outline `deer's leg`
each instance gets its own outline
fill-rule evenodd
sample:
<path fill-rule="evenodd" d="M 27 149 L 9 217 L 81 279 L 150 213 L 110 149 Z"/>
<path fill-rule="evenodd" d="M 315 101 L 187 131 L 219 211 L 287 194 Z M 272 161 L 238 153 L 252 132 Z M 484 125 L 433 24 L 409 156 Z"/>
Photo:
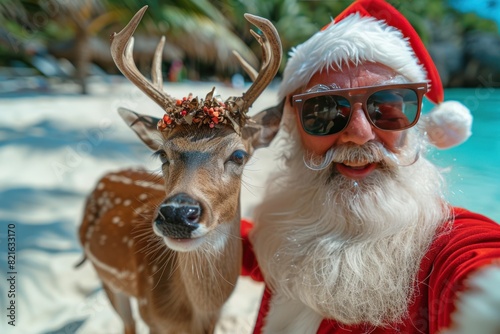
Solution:
<path fill-rule="evenodd" d="M 113 291 L 103 283 L 103 287 L 113 307 L 116 311 L 122 320 L 124 325 L 124 334 L 136 334 L 135 322 L 132 313 L 130 302 L 130 298 L 126 295 L 122 293 Z"/>

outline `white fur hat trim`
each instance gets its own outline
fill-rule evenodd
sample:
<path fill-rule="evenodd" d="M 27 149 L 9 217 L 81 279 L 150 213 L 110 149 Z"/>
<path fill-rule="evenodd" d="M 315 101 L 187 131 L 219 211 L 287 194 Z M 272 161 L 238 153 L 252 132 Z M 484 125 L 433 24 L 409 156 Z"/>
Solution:
<path fill-rule="evenodd" d="M 405 77 L 411 82 L 427 82 L 425 70 L 416 57 L 408 41 L 399 30 L 387 24 L 372 17 L 363 17 L 356 13 L 349 16 L 337 23 L 329 25 L 326 29 L 318 32 L 305 42 L 292 50 L 283 75 L 283 79 L 278 92 L 280 100 L 292 92 L 307 84 L 315 73 L 321 70 L 335 69 L 346 63 L 359 64 L 363 62 L 376 62 L 386 65 Z"/>

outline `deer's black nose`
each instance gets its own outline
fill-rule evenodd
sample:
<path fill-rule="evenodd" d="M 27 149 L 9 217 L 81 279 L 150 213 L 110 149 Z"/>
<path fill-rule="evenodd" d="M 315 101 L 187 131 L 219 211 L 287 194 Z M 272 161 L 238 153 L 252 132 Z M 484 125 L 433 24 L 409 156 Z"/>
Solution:
<path fill-rule="evenodd" d="M 183 193 L 180 193 L 165 200 L 160 206 L 156 222 L 157 226 L 164 235 L 174 238 L 190 238 L 192 231 L 199 227 L 199 222 L 202 211 L 200 203 L 188 195 Z"/>

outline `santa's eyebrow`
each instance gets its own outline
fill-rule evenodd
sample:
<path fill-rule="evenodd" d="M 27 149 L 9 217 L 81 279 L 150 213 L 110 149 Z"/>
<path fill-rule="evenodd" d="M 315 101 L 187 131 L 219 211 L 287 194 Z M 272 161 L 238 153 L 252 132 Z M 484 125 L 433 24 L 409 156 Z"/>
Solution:
<path fill-rule="evenodd" d="M 310 93 L 319 92 L 329 90 L 343 89 L 339 85 L 335 83 L 332 83 L 328 85 L 324 84 L 318 84 L 306 90 L 305 93 Z M 399 74 L 391 78 L 380 82 L 379 85 L 399 84 L 408 83 L 410 83 L 408 79 L 402 75 Z"/>

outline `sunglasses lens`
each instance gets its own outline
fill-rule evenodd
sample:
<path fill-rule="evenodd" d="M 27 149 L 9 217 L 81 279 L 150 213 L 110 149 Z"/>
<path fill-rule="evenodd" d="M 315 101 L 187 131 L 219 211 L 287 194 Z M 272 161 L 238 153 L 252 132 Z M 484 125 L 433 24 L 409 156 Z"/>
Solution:
<path fill-rule="evenodd" d="M 311 98 L 305 101 L 302 108 L 301 117 L 302 124 L 305 132 L 311 135 L 322 136 L 338 133 L 344 129 L 349 119 L 350 107 L 349 101 L 343 97 L 332 95 L 326 95 Z"/>
<path fill-rule="evenodd" d="M 415 91 L 411 89 L 403 89 L 390 89 L 378 91 L 370 96 L 367 101 L 367 110 L 372 122 L 377 128 L 385 130 L 402 130 L 411 126 L 418 117 L 419 107 L 418 97 Z"/>

